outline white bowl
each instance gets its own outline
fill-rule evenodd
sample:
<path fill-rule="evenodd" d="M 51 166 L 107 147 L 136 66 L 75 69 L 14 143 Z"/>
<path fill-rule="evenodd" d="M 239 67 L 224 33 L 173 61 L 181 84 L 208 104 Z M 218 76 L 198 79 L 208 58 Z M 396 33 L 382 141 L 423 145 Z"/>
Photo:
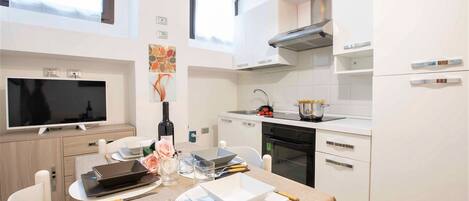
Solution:
<path fill-rule="evenodd" d="M 267 184 L 246 175 L 242 173 L 238 173 L 224 178 L 209 182 L 200 184 L 201 187 L 208 192 L 211 197 L 218 201 L 245 201 L 264 200 L 269 193 L 276 189 L 272 186 Z"/>
<path fill-rule="evenodd" d="M 129 152 L 134 155 L 139 155 L 142 151 L 144 147 L 148 147 L 152 144 L 153 140 L 144 140 L 140 141 L 130 141 L 125 143 L 126 147 L 127 149 L 128 147 Z"/>

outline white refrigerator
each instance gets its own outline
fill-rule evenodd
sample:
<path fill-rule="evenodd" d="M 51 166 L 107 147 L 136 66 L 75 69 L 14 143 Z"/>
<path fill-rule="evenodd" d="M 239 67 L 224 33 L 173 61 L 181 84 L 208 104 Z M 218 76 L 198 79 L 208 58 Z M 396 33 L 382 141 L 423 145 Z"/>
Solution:
<path fill-rule="evenodd" d="M 374 67 L 373 92 L 373 125 L 370 194 L 370 201 L 469 201 L 469 164 L 468 111 L 469 107 L 468 94 L 469 71 L 468 48 L 469 23 L 468 18 L 469 5 L 467 0 L 453 0 L 449 1 L 433 0 L 374 0 Z"/>

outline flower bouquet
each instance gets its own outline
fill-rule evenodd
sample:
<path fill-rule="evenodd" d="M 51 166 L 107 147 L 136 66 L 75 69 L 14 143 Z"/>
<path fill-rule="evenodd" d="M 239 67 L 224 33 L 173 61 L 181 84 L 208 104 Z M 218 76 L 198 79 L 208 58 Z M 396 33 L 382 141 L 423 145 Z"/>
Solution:
<path fill-rule="evenodd" d="M 171 141 L 165 139 L 161 139 L 160 141 L 154 143 L 154 146 L 149 147 L 151 148 L 154 147 L 154 151 L 144 157 L 141 162 L 147 168 L 149 172 L 155 174 L 159 174 L 162 176 L 163 184 L 166 185 L 175 185 L 176 181 L 178 166 L 178 161 L 175 155 L 175 150 L 173 145 Z"/>

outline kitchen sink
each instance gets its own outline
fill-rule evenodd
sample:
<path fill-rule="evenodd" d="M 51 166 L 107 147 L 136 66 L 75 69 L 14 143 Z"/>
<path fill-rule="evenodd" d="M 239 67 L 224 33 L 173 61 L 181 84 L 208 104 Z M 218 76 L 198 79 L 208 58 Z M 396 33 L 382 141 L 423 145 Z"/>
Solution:
<path fill-rule="evenodd" d="M 247 115 L 256 115 L 257 113 L 257 111 L 255 110 L 242 110 L 240 111 L 229 111 L 228 113 L 240 114 Z"/>

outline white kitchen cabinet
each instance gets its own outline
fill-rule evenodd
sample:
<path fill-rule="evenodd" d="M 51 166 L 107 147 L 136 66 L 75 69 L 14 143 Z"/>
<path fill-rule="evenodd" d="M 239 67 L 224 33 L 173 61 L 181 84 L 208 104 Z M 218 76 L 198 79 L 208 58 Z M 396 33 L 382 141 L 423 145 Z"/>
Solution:
<path fill-rule="evenodd" d="M 218 121 L 218 140 L 222 140 L 227 142 L 227 146 L 246 146 L 251 147 L 255 149 L 260 153 L 262 153 L 262 122 L 238 119 L 234 118 L 220 117 Z"/>
<path fill-rule="evenodd" d="M 371 201 L 438 201 L 442 200 L 461 201 L 469 200 L 467 192 L 468 188 L 468 119 L 468 71 L 457 72 L 435 73 L 375 77 L 373 81 L 373 134 L 371 168 Z M 445 79 L 451 80 L 455 83 L 444 83 Z M 451 4 L 456 1 L 445 1 L 445 4 Z M 430 81 L 434 81 L 439 83 L 425 84 Z M 420 2 L 423 7 L 426 2 Z M 452 15 L 449 11 L 444 13 Z M 435 4 L 431 0 L 429 4 Z M 389 67 L 399 67 L 394 65 Z"/>
<path fill-rule="evenodd" d="M 315 188 L 319 190 L 335 196 L 338 201 L 369 201 L 370 173 L 371 137 L 367 136 L 317 129 L 316 134 L 315 172 Z"/>
<path fill-rule="evenodd" d="M 296 4 L 283 0 L 267 0 L 248 10 L 240 12 L 235 18 L 235 31 L 233 64 L 235 69 L 243 69 L 270 66 L 296 65 L 297 61 L 297 53 L 289 50 L 269 46 L 268 41 L 277 34 L 297 28 L 297 9 Z M 240 3 L 246 2 L 242 0 Z"/>
<path fill-rule="evenodd" d="M 352 1 L 348 0 L 333 0 L 332 5 L 333 33 L 333 43 L 334 65 L 336 74 L 373 74 L 373 0 L 356 0 Z"/>
<path fill-rule="evenodd" d="M 441 63 L 445 63 L 445 59 L 451 58 L 467 60 L 468 34 L 468 0 L 453 0 L 449 1 L 435 0 L 395 0 L 391 1 L 387 0 L 374 0 L 374 45 L 375 75 L 390 75 L 431 72 L 467 70 L 469 67 L 461 64 L 451 65 L 440 65 L 412 67 L 413 63 L 429 62 L 443 60 Z"/>
<path fill-rule="evenodd" d="M 369 136 L 360 135 L 324 130 L 316 130 L 316 151 L 327 153 L 361 161 L 368 162 L 370 161 L 371 143 L 371 137 Z"/>
<path fill-rule="evenodd" d="M 372 41 L 373 29 L 373 0 L 332 0 L 332 7 L 333 31 L 333 51 L 334 55 L 338 55 L 355 52 L 371 50 L 373 45 Z M 393 12 L 396 13 L 395 9 Z"/>
<path fill-rule="evenodd" d="M 336 200 L 341 201 L 369 201 L 369 192 L 370 164 L 367 162 L 358 161 L 336 156 L 334 155 L 324 153 L 316 152 L 315 157 L 315 188 L 318 190 L 329 194 L 335 196 Z"/>
<path fill-rule="evenodd" d="M 248 30 L 247 26 L 243 26 L 246 20 L 247 22 L 246 15 L 239 15 L 235 17 L 234 43 L 233 62 L 234 68 L 243 68 L 248 66 L 249 64 L 249 59 L 251 50 L 247 48 L 246 37 Z"/>

